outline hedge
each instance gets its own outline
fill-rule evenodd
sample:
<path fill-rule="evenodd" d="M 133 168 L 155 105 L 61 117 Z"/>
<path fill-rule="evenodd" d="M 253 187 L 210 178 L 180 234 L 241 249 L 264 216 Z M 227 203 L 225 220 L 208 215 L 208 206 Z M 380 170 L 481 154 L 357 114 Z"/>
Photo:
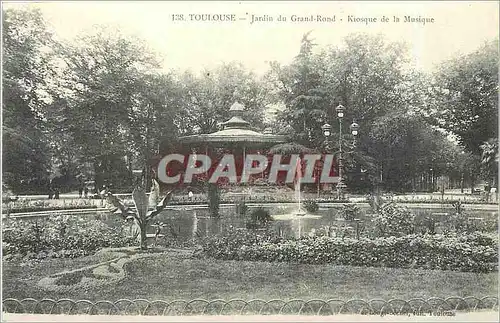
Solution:
<path fill-rule="evenodd" d="M 205 255 L 216 259 L 279 262 L 295 262 L 309 264 L 328 264 L 377 267 L 410 268 L 416 268 L 481 272 L 497 271 L 498 253 L 498 240 L 496 236 L 479 233 L 464 235 L 412 235 L 371 239 L 367 238 L 356 239 L 319 236 L 300 239 L 285 239 L 273 236 L 268 233 L 258 235 L 252 232 L 239 230 L 234 230 L 225 235 L 212 236 L 205 239 L 202 246 Z"/>

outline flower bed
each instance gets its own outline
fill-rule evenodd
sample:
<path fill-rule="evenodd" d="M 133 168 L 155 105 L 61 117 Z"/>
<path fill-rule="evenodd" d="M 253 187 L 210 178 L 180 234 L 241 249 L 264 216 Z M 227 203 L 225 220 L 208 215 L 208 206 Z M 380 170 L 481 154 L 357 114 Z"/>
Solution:
<path fill-rule="evenodd" d="M 400 237 L 389 237 L 372 239 L 366 238 L 357 239 L 343 238 L 336 238 L 324 236 L 299 239 L 284 239 L 276 237 L 269 233 L 258 235 L 254 232 L 239 230 L 234 230 L 225 235 L 209 237 L 204 240 L 202 248 L 205 255 L 216 259 L 279 262 L 285 261 L 312 264 L 326 264 L 381 267 L 418 268 L 480 272 L 489 272 L 497 270 L 498 254 L 498 240 L 497 236 L 478 233 L 463 235 L 408 235 Z"/>
<path fill-rule="evenodd" d="M 46 291 L 51 291 L 61 293 L 70 292 L 74 290 L 83 290 L 87 291 L 94 288 L 102 288 L 103 286 L 118 282 L 126 276 L 124 266 L 128 262 L 138 258 L 150 256 L 152 254 L 139 254 L 132 250 L 108 249 L 103 249 L 99 253 L 104 254 L 115 255 L 114 259 L 90 266 L 57 273 L 41 279 L 38 283 L 38 287 Z"/>
<path fill-rule="evenodd" d="M 73 218 L 71 222 L 68 217 L 61 216 L 57 216 L 34 221 L 14 220 L 3 222 L 3 239 L 2 248 L 4 259 L 8 260 L 12 258 L 34 259 L 55 258 L 71 258 L 93 254 L 99 249 L 109 247 L 120 247 L 132 245 L 135 242 L 119 230 L 114 229 L 110 226 L 103 222 L 98 220 L 92 220 L 79 217 Z M 118 219 L 115 221 L 123 221 Z"/>
<path fill-rule="evenodd" d="M 11 202 L 8 206 L 3 204 L 2 209 L 5 214 L 7 211 L 12 214 L 17 213 L 33 212 L 46 211 L 65 210 L 78 209 L 93 209 L 99 207 L 98 203 L 102 205 L 101 201 L 79 199 L 77 200 L 64 200 L 22 200 Z"/>
<path fill-rule="evenodd" d="M 489 201 L 479 199 L 469 198 L 464 197 L 463 199 L 446 199 L 448 198 L 443 199 L 439 197 L 420 198 L 406 197 L 398 197 L 396 196 L 393 198 L 382 197 L 385 199 L 400 203 L 406 203 L 429 204 L 447 204 L 451 205 L 455 203 L 459 202 L 463 204 L 491 204 L 495 205 L 499 203 L 491 200 Z"/>

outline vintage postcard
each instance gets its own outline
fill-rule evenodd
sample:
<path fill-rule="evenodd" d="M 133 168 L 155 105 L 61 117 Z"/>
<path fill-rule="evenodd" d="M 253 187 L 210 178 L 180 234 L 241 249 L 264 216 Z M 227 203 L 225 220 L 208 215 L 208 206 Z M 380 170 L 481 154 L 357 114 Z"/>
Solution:
<path fill-rule="evenodd" d="M 499 5 L 498 1 L 205 1 L 124 1 L 36 2 L 2 1 L 2 320 L 7 321 L 283 321 L 498 321 L 498 121 Z"/>

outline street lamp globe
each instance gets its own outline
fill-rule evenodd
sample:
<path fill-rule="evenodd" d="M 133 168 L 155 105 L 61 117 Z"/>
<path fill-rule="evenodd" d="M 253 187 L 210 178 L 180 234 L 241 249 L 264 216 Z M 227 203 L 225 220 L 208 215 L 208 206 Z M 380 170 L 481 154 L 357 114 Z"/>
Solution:
<path fill-rule="evenodd" d="M 353 136 L 357 136 L 358 135 L 359 125 L 360 124 L 357 124 L 354 120 L 353 122 L 350 126 L 350 129 Z"/>
<path fill-rule="evenodd" d="M 340 103 L 336 108 L 336 110 L 338 118 L 342 118 L 344 117 L 344 113 L 345 109 Z"/>
<path fill-rule="evenodd" d="M 329 137 L 331 133 L 331 125 L 327 123 L 325 124 L 320 128 L 323 130 L 323 133 L 325 137 Z"/>

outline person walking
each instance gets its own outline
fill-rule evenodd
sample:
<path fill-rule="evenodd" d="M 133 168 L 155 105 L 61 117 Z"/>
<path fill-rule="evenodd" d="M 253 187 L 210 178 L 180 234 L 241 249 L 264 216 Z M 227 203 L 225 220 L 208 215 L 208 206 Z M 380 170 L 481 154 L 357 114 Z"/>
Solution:
<path fill-rule="evenodd" d="M 59 197 L 60 191 L 58 187 L 57 186 L 54 190 L 54 199 L 59 199 Z"/>

